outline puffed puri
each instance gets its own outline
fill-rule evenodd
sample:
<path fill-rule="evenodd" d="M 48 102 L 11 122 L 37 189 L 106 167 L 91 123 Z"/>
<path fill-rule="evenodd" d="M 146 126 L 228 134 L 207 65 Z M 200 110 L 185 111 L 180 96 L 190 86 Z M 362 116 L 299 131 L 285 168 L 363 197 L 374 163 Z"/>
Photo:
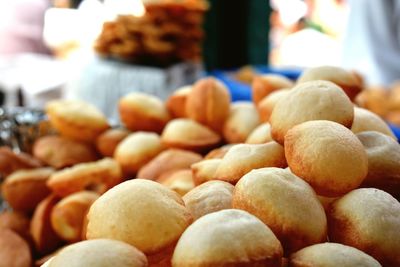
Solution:
<path fill-rule="evenodd" d="M 280 98 L 274 107 L 270 119 L 272 139 L 283 145 L 285 135 L 289 130 L 297 125 L 307 121 L 318 120 L 327 120 L 336 122 L 350 128 L 352 125 L 354 117 L 354 111 L 353 104 L 341 88 L 331 82 L 325 81 L 310 81 L 298 85 L 291 89 L 284 97 Z"/>
<path fill-rule="evenodd" d="M 119 240 L 135 246 L 149 256 L 157 254 L 167 250 L 176 243 L 180 236 L 192 221 L 192 216 L 184 204 L 183 200 L 177 193 L 158 183 L 150 180 L 140 179 L 134 179 L 122 183 L 112 188 L 95 201 L 90 208 L 88 215 L 87 236 L 88 239 L 107 238 Z"/>
<path fill-rule="evenodd" d="M 88 240 L 72 244 L 63 249 L 43 266 L 54 267 L 109 267 L 113 266 L 118 267 L 148 267 L 148 262 L 145 255 L 135 247 L 120 241 L 108 239 L 97 239 L 95 240 Z"/>
<path fill-rule="evenodd" d="M 360 186 L 368 172 L 368 159 L 367 154 L 363 146 L 354 133 L 342 125 L 331 121 L 321 120 L 317 121 L 309 121 L 296 126 L 287 132 L 285 139 L 285 155 L 290 169 L 294 174 L 303 179 L 311 185 L 318 195 L 329 197 L 333 197 L 340 196 Z"/>
<path fill-rule="evenodd" d="M 372 256 L 384 266 L 400 266 L 400 203 L 393 197 L 389 194 L 381 190 L 373 188 L 361 188 L 352 191 L 331 204 L 331 207 L 328 213 L 329 231 L 329 237 L 331 241 L 351 246 L 363 251 Z"/>
<path fill-rule="evenodd" d="M 207 267 L 218 266 L 222 267 L 239 266 L 251 267 L 262 266 L 267 266 L 276 267 L 281 266 L 282 256 L 282 246 L 271 230 L 261 221 L 256 217 L 245 211 L 232 209 L 227 209 L 205 215 L 188 227 L 179 240 L 174 251 L 172 262 L 172 267 Z"/>
<path fill-rule="evenodd" d="M 304 248 L 291 255 L 289 260 L 290 266 L 295 267 L 314 267 L 318 266 L 331 267 L 335 267 L 340 266 L 345 267 L 352 266 L 375 267 L 382 267 L 377 260 L 365 253 L 353 247 L 344 245 L 337 243 L 321 243 Z"/>
<path fill-rule="evenodd" d="M 232 204 L 233 208 L 242 209 L 256 216 L 270 227 L 282 244 L 286 256 L 304 247 L 314 244 L 326 241 L 327 237 L 327 219 L 323 207 L 319 201 L 313 189 L 304 181 L 286 169 L 274 168 L 262 168 L 251 171 L 241 178 L 235 187 Z"/>

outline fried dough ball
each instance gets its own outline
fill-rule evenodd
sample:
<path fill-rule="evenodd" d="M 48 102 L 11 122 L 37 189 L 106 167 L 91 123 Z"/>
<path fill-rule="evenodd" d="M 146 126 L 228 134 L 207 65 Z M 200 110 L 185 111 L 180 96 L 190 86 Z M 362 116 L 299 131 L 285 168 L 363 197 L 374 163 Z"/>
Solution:
<path fill-rule="evenodd" d="M 285 88 L 290 88 L 294 86 L 294 83 L 289 79 L 284 76 L 276 74 L 264 74 L 266 75 L 257 76 L 253 79 L 252 86 L 252 97 L 254 104 L 258 105 L 261 100 L 267 96 L 275 91 Z"/>
<path fill-rule="evenodd" d="M 133 179 L 120 184 L 112 188 L 95 201 L 91 207 L 88 214 L 87 239 L 108 238 L 123 241 L 136 247 L 150 257 L 171 249 L 178 240 L 180 236 L 192 221 L 192 217 L 181 198 L 177 193 L 158 183 L 150 180 L 140 179 Z"/>
<path fill-rule="evenodd" d="M 304 248 L 298 251 L 290 256 L 290 266 L 297 267 L 335 267 L 340 266 L 347 267 L 354 266 L 377 267 L 382 267 L 377 260 L 365 253 L 355 248 L 348 246 L 336 243 L 321 243 Z"/>
<path fill-rule="evenodd" d="M 95 141 L 97 136 L 109 128 L 108 122 L 105 116 L 93 105 L 79 100 L 51 100 L 46 106 L 46 114 L 48 115 L 51 125 L 64 136 L 72 139 L 91 143 Z"/>
<path fill-rule="evenodd" d="M 334 202 L 328 214 L 329 226 L 329 237 L 331 241 L 354 247 L 361 250 L 370 255 L 380 262 L 384 266 L 400 266 L 400 231 L 400 203 L 389 194 L 381 190 L 372 188 L 363 188 L 354 190 Z"/>
<path fill-rule="evenodd" d="M 254 216 L 244 211 L 231 209 L 227 209 L 205 215 L 188 227 L 179 240 L 173 255 L 172 262 L 172 267 L 207 266 L 221 266 L 225 267 L 232 266 L 267 266 L 276 267 L 281 266 L 282 250 L 281 244 L 270 229 L 258 219 Z"/>
<path fill-rule="evenodd" d="M 125 96 L 120 99 L 119 104 L 119 112 L 121 120 L 126 127 L 127 128 L 132 131 L 153 131 L 159 133 L 161 133 L 164 127 L 170 119 L 170 116 L 163 102 L 158 98 L 154 96 L 147 94 L 139 92 L 132 92 Z"/>
<path fill-rule="evenodd" d="M 319 67 L 315 67 L 304 71 L 298 79 L 296 83 L 302 83 L 310 81 L 320 80 L 324 80 L 332 82 L 336 84 L 343 89 L 343 91 L 347 94 L 349 98 L 353 101 L 358 94 L 362 91 L 362 83 L 358 77 L 351 72 L 339 67 L 329 66 L 321 66 Z"/>
<path fill-rule="evenodd" d="M 304 247 L 321 242 L 326 241 L 327 237 L 327 221 L 325 212 L 316 195 L 312 188 L 304 181 L 287 170 L 276 168 L 260 168 L 252 171 L 245 175 L 236 185 L 233 195 L 233 208 L 243 209 L 256 216 L 272 229 L 274 233 L 281 242 L 285 255 L 289 255 L 294 252 Z"/>
<path fill-rule="evenodd" d="M 211 128 L 216 132 L 220 132 L 225 121 L 229 114 L 230 104 L 230 95 L 228 90 L 223 83 L 214 78 L 204 78 L 197 81 L 193 86 L 187 97 L 186 104 L 186 113 L 189 118 Z"/>
<path fill-rule="evenodd" d="M 367 175 L 368 171 L 368 160 L 366 152 L 362 144 L 354 134 L 348 129 L 342 125 L 331 121 L 309 121 L 296 126 L 287 132 L 285 139 L 285 153 L 288 164 L 292 172 L 303 179 L 310 184 L 319 195 L 330 197 L 340 196 L 358 187 Z"/>
<path fill-rule="evenodd" d="M 222 181 L 208 181 L 199 186 L 198 186 L 191 190 L 183 196 L 183 199 L 187 208 L 188 208 L 192 215 L 195 220 L 207 214 L 221 210 L 226 209 L 232 209 L 232 196 L 234 188 L 232 184 Z"/>
<path fill-rule="evenodd" d="M 353 104 L 343 91 L 336 85 L 327 81 L 312 81 L 310 82 L 302 83 L 296 86 L 277 102 L 272 112 L 270 119 L 272 137 L 279 143 L 283 144 L 285 135 L 290 129 L 299 124 L 307 121 L 316 120 L 327 120 L 336 122 L 350 128 L 353 122 L 354 112 Z"/>
<path fill-rule="evenodd" d="M 66 247 L 60 251 L 57 255 L 54 256 L 48 264 L 49 267 L 104 267 L 108 266 L 125 267 L 147 267 L 148 263 L 145 255 L 135 247 L 120 241 L 108 239 L 98 239 L 94 240 L 88 240 L 79 242 Z"/>
<path fill-rule="evenodd" d="M 254 169 L 269 167 L 279 167 L 283 168 L 287 166 L 283 147 L 274 141 L 264 144 L 238 144 L 231 148 L 221 161 L 215 173 L 214 178 L 215 179 L 226 181 L 235 184 L 244 175 Z"/>
<path fill-rule="evenodd" d="M 361 141 L 366 151 L 368 158 L 368 172 L 367 176 L 363 182 L 362 186 L 379 188 L 390 193 L 396 197 L 400 196 L 400 144 L 388 136 L 378 132 L 369 131 L 357 134 L 358 139 Z"/>

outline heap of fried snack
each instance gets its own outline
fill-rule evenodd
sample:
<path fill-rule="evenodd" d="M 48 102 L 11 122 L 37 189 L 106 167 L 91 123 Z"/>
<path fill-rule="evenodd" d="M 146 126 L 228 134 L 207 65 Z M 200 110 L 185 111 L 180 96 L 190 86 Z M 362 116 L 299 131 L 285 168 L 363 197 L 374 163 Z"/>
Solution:
<path fill-rule="evenodd" d="M 397 126 L 400 126 L 400 83 L 397 82 L 388 88 L 381 86 L 372 86 L 368 88 L 358 95 L 356 102 L 359 106 L 370 110 L 379 115 L 387 121 Z"/>
<path fill-rule="evenodd" d="M 162 0 L 158 1 L 145 1 L 145 14 L 139 18 L 132 15 L 122 15 L 118 17 L 113 21 L 106 22 L 103 26 L 103 29 L 95 45 L 96 52 L 102 56 L 114 58 L 132 62 L 139 64 L 158 65 L 164 66 L 183 61 L 193 61 L 198 62 L 201 58 L 201 47 L 204 34 L 202 28 L 204 14 L 208 7 L 206 1 L 200 0 Z"/>
<path fill-rule="evenodd" d="M 155 96 L 133 92 L 120 99 L 118 108 L 124 128 L 111 128 L 103 114 L 92 105 L 80 101 L 60 100 L 49 102 L 45 109 L 50 122 L 59 134 L 39 138 L 34 145 L 33 155 L 17 154 L 6 148 L 0 149 L 1 172 L 7 176 L 2 185 L 2 195 L 12 209 L 0 213 L 0 266 L 22 267 L 37 266 L 64 267 L 110 266 L 129 267 L 162 266 L 184 267 L 199 266 L 328 266 L 400 266 L 400 146 L 387 124 L 377 115 L 352 103 L 363 88 L 353 73 L 334 67 L 320 67 L 305 71 L 296 82 L 278 75 L 261 75 L 253 81 L 253 102 L 231 102 L 228 89 L 214 78 L 205 78 L 178 90 L 164 103 Z"/>

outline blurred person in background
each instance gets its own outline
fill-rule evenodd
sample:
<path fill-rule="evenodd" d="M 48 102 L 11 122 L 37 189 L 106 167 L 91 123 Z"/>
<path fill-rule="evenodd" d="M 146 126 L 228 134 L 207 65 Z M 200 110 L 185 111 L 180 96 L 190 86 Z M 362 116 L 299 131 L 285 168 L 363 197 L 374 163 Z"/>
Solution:
<path fill-rule="evenodd" d="M 346 32 L 344 37 L 343 50 L 343 64 L 346 68 L 358 70 L 365 76 L 367 83 L 388 86 L 395 81 L 400 79 L 400 0 L 386 0 L 382 1 L 370 0 L 347 0 L 350 7 Z"/>
<path fill-rule="evenodd" d="M 50 53 L 43 41 L 43 34 L 44 16 L 45 12 L 50 6 L 50 0 L 0 0 L 0 55 L 13 55 L 21 53 L 31 53 L 48 54 Z"/>

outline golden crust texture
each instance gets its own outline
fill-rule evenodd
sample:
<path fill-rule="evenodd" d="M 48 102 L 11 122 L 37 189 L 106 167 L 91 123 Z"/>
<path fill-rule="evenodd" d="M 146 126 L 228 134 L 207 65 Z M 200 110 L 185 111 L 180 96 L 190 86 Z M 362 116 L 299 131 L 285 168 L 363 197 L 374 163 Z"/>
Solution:
<path fill-rule="evenodd" d="M 298 251 L 290 256 L 290 266 L 295 267 L 309 267 L 322 266 L 326 267 L 349 266 L 382 267 L 377 260 L 365 253 L 355 248 L 348 246 L 336 243 L 322 243 L 303 248 L 302 250 Z"/>
<path fill-rule="evenodd" d="M 368 174 L 362 184 L 363 187 L 375 187 L 390 193 L 396 197 L 400 197 L 400 144 L 390 137 L 381 133 L 372 131 L 368 131 L 357 134 L 358 139 L 361 141 L 368 155 Z"/>
<path fill-rule="evenodd" d="M 289 79 L 283 76 L 274 74 L 267 74 L 265 75 L 257 76 L 253 79 L 252 86 L 252 96 L 253 102 L 257 105 L 264 98 L 275 91 L 280 89 L 293 87 L 294 83 Z"/>
<path fill-rule="evenodd" d="M 400 266 L 400 241 L 400 203 L 389 194 L 381 190 L 372 188 L 363 188 L 354 190 L 334 202 L 328 214 L 329 228 L 329 237 L 331 241 L 340 243 L 357 248 L 372 256 L 384 266 Z"/>
<path fill-rule="evenodd" d="M 352 132 L 357 133 L 363 132 L 366 131 L 375 131 L 380 132 L 389 136 L 396 140 L 396 137 L 385 121 L 379 117 L 379 116 L 368 110 L 361 108 L 355 107 L 354 110 L 354 120 L 351 128 Z"/>
<path fill-rule="evenodd" d="M 324 80 L 332 82 L 336 84 L 343 89 L 343 90 L 352 101 L 353 101 L 358 94 L 362 91 L 362 83 L 358 77 L 353 73 L 341 68 L 332 66 L 322 66 L 318 67 L 312 68 L 304 71 L 298 79 L 296 83 L 302 83 L 310 81 L 320 80 Z"/>
<path fill-rule="evenodd" d="M 1 189 L 3 198 L 8 202 L 13 209 L 20 211 L 29 213 L 33 212 L 39 202 L 40 202 L 51 193 L 50 189 L 46 185 L 46 183 L 49 178 L 55 171 L 51 168 L 38 168 L 36 169 L 20 170 L 15 172 L 7 177 L 3 184 Z"/>
<path fill-rule="evenodd" d="M 63 249 L 55 256 L 52 259 L 48 264 L 49 267 L 86 267 L 105 266 L 128 267 L 148 267 L 148 262 L 145 255 L 135 247 L 125 243 L 116 240 L 106 239 L 97 239 L 95 240 L 88 240 L 76 243 L 68 246 Z"/>
<path fill-rule="evenodd" d="M 225 140 L 229 143 L 242 143 L 246 140 L 249 135 L 260 123 L 259 116 L 254 104 L 247 102 L 236 102 L 231 105 L 230 113 L 227 119 L 224 124 L 223 129 L 223 135 Z"/>
<path fill-rule="evenodd" d="M 68 196 L 64 198 L 53 207 L 51 214 L 51 223 L 52 227 L 59 237 L 66 241 L 73 242 L 80 241 L 82 236 L 83 236 L 82 231 L 84 227 L 84 219 L 91 204 L 100 196 L 96 193 L 87 191 L 81 191 Z"/>
<path fill-rule="evenodd" d="M 285 255 L 289 255 L 294 252 L 304 247 L 325 241 L 327 237 L 327 219 L 323 208 L 316 196 L 312 188 L 305 182 L 287 170 L 276 168 L 262 168 L 250 172 L 243 177 L 236 185 L 233 195 L 233 208 L 243 209 L 256 216 L 271 228 L 283 246 Z"/>
<path fill-rule="evenodd" d="M 310 121 L 301 124 L 290 130 L 285 137 L 285 153 L 288 164 L 292 172 L 303 179 L 310 184 L 319 195 L 331 197 L 340 196 L 358 187 L 367 175 L 368 171 L 368 157 L 362 144 L 354 134 L 347 128 L 337 123 L 329 121 Z"/>
<path fill-rule="evenodd" d="M 136 132 L 131 134 L 118 144 L 114 154 L 114 158 L 120 165 L 123 171 L 126 175 L 134 177 L 134 176 L 139 170 L 142 167 L 150 161 L 160 153 L 164 148 L 161 142 L 161 139 L 159 135 L 155 133 L 145 132 Z"/>
<path fill-rule="evenodd" d="M 121 120 L 126 127 L 127 128 L 132 131 L 153 131 L 159 133 L 161 133 L 164 127 L 170 119 L 170 116 L 163 102 L 158 98 L 154 96 L 148 94 L 137 92 L 132 92 L 125 96 L 120 99 L 119 104 L 119 112 Z"/>
<path fill-rule="evenodd" d="M 109 125 L 105 116 L 94 106 L 88 103 L 78 100 L 52 100 L 46 106 L 46 113 L 48 116 L 51 124 L 60 134 L 72 139 L 91 143 L 95 141 L 96 137 L 109 128 Z"/>
<path fill-rule="evenodd" d="M 301 123 L 313 120 L 327 120 L 336 122 L 350 128 L 353 122 L 354 112 L 353 104 L 339 86 L 327 81 L 310 81 L 312 82 L 301 83 L 288 92 L 286 96 L 280 99 L 276 104 L 272 112 L 270 119 L 271 129 L 273 139 L 283 145 L 284 137 L 288 130 Z"/>
<path fill-rule="evenodd" d="M 69 139 L 59 136 L 45 136 L 38 139 L 36 141 L 33 148 L 33 155 L 40 160 L 44 162 L 48 165 L 58 169 L 71 166 L 80 163 L 86 162 L 95 161 L 98 157 L 93 147 L 85 143 L 80 142 Z"/>
<path fill-rule="evenodd" d="M 93 203 L 88 214 L 87 239 L 108 238 L 123 241 L 136 247 L 148 255 L 156 254 L 166 250 L 177 241 L 183 232 L 191 222 L 192 218 L 190 212 L 185 208 L 183 200 L 177 193 L 158 183 L 153 181 L 141 179 L 133 179 L 120 184 L 109 190 Z"/>
<path fill-rule="evenodd" d="M 221 131 L 224 122 L 229 115 L 230 101 L 230 95 L 228 90 L 224 84 L 214 78 L 205 78 L 197 81 L 193 86 L 187 97 L 186 104 L 186 113 L 189 118 L 210 128 L 217 132 Z"/>
<path fill-rule="evenodd" d="M 183 199 L 187 208 L 188 208 L 192 215 L 195 220 L 207 214 L 221 210 L 226 209 L 232 209 L 232 197 L 234 186 L 229 183 L 222 181 L 209 181 L 193 189 L 183 196 Z"/>
<path fill-rule="evenodd" d="M 254 216 L 244 211 L 231 209 L 227 209 L 205 215 L 188 227 L 179 240 L 173 255 L 172 262 L 172 267 L 215 267 L 219 266 L 224 267 L 243 266 L 247 267 L 254 266 L 266 266 L 277 267 L 281 265 L 282 251 L 282 247 L 278 240 L 269 228 Z"/>
<path fill-rule="evenodd" d="M 90 190 L 101 194 L 122 181 L 122 173 L 121 168 L 117 162 L 110 158 L 105 158 L 95 162 L 77 164 L 77 165 L 54 173 L 47 182 L 47 186 L 57 195 L 62 197 L 84 190 Z"/>
<path fill-rule="evenodd" d="M 215 173 L 214 178 L 215 179 L 226 181 L 235 184 L 244 175 L 254 169 L 269 167 L 278 167 L 283 168 L 287 166 L 283 147 L 279 144 L 273 141 L 265 144 L 238 144 L 231 148 L 221 161 Z"/>
<path fill-rule="evenodd" d="M 129 131 L 121 128 L 114 128 L 116 129 L 111 129 L 107 130 L 97 137 L 96 142 L 96 147 L 100 154 L 104 157 L 113 157 L 115 149 L 122 140 L 127 137 L 130 133 Z"/>
<path fill-rule="evenodd" d="M 167 109 L 173 118 L 183 118 L 187 117 L 186 110 L 186 104 L 187 98 L 192 88 L 192 86 L 185 86 L 178 89 L 171 95 L 169 97 L 166 102 L 166 105 Z"/>
<path fill-rule="evenodd" d="M 250 144 L 261 144 L 273 141 L 271 134 L 271 127 L 269 123 L 263 123 L 261 124 L 253 130 L 247 138 L 245 142 L 245 143 Z"/>
<path fill-rule="evenodd" d="M 208 152 L 210 150 L 216 147 L 221 141 L 221 137 L 216 133 L 210 129 L 203 125 L 195 121 L 188 119 L 175 119 L 169 122 L 162 133 L 161 138 L 162 142 L 166 147 L 173 148 L 183 149 L 193 151 L 200 153 Z"/>
<path fill-rule="evenodd" d="M 177 170 L 190 168 L 191 165 L 202 160 L 202 155 L 189 151 L 182 150 L 178 149 L 167 149 L 158 155 L 140 169 L 137 175 L 138 178 L 145 179 L 156 180 L 160 178 L 162 174 Z"/>

